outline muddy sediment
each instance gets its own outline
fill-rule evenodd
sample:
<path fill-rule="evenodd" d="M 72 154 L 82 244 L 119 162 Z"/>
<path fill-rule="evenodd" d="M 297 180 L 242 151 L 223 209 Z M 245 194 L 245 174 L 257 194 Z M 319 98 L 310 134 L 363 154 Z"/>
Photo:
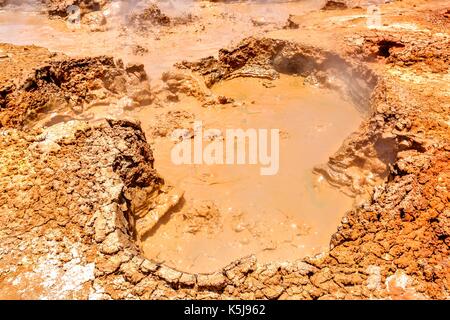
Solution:
<path fill-rule="evenodd" d="M 374 93 L 383 90 L 381 81 L 379 85 L 377 75 L 360 64 L 354 64 L 350 61 L 344 59 L 335 53 L 284 41 L 269 39 L 248 39 L 239 44 L 236 49 L 229 50 L 225 49 L 220 51 L 218 61 L 214 58 L 207 58 L 195 63 L 183 62 L 178 66 L 186 67 L 203 75 L 206 80 L 206 85 L 210 86 L 219 81 L 241 77 L 251 77 L 276 80 L 280 73 L 287 74 L 293 74 L 305 77 L 308 82 L 315 83 L 325 88 L 333 89 L 350 98 L 353 103 L 364 113 L 371 114 L 373 110 L 370 100 Z M 387 163 L 392 155 L 378 154 L 375 150 L 375 144 L 384 142 L 377 142 L 380 132 L 368 129 L 369 123 L 365 122 L 362 126 L 362 130 L 356 135 L 347 139 L 337 154 L 331 158 L 326 167 L 316 168 L 316 171 L 323 175 L 336 185 L 347 187 L 349 193 L 361 193 L 364 183 L 358 183 L 363 178 L 354 171 L 364 170 L 372 175 L 374 179 L 387 177 Z"/>
<path fill-rule="evenodd" d="M 190 106 L 185 105 L 188 100 L 182 92 L 198 97 L 198 92 L 186 90 L 188 79 L 176 82 L 173 75 L 168 82 L 172 89 L 170 99 L 175 101 L 167 114 L 162 113 L 155 121 L 156 130 L 150 130 L 156 157 L 156 166 L 160 174 L 184 190 L 184 204 L 158 225 L 157 229 L 143 243 L 143 250 L 147 257 L 164 261 L 168 265 L 192 272 L 214 271 L 246 254 L 254 254 L 260 262 L 290 261 L 328 249 L 329 234 L 333 233 L 344 212 L 351 208 L 352 199 L 327 184 L 321 176 L 312 174 L 313 165 L 325 162 L 347 136 L 356 129 L 364 116 L 350 101 L 346 101 L 336 92 L 308 84 L 310 78 L 281 74 L 274 80 L 251 77 L 238 77 L 217 83 L 211 87 L 211 95 Z M 172 141 L 167 141 L 173 128 L 186 128 L 186 135 L 195 141 L 202 136 L 193 129 L 196 119 L 201 119 L 203 131 L 214 129 L 213 135 L 204 142 L 206 148 L 217 147 L 223 149 L 222 142 L 229 142 L 227 128 L 281 128 L 279 143 L 280 158 L 279 164 L 226 166 L 218 164 L 191 166 L 177 166 L 172 163 L 169 150 L 174 145 Z M 261 171 L 276 173 L 270 176 L 261 176 Z M 140 117 L 150 116 L 150 112 L 141 111 Z M 268 136 L 260 132 L 259 137 Z"/>
<path fill-rule="evenodd" d="M 0 145 L 0 190 L 0 218 L 3 226 L 0 230 L 0 296 L 7 298 L 150 299 L 191 298 L 296 299 L 340 299 L 407 298 L 448 299 L 450 282 L 449 253 L 449 205 L 450 159 L 448 60 L 448 34 L 441 30 L 442 20 L 424 19 L 428 31 L 376 30 L 338 31 L 338 42 L 322 46 L 295 39 L 297 29 L 285 29 L 280 37 L 248 38 L 212 57 L 177 64 L 175 70 L 162 76 L 166 87 L 152 89 L 142 65 L 124 65 L 111 57 L 77 58 L 51 53 L 39 47 L 0 45 L 0 62 L 5 70 L 0 79 Z M 86 112 L 97 107 L 132 111 L 163 106 L 171 101 L 192 99 L 210 109 L 234 103 L 227 97 L 216 97 L 210 90 L 214 85 L 247 78 L 273 81 L 285 75 L 301 78 L 307 84 L 337 92 L 366 114 L 356 131 L 349 135 L 327 162 L 315 167 L 315 173 L 357 200 L 353 208 L 344 215 L 330 241 L 330 248 L 319 254 L 291 261 L 261 263 L 253 255 L 240 259 L 211 273 L 192 273 L 143 257 L 140 239 L 179 204 L 184 194 L 155 170 L 153 143 L 173 129 L 192 123 L 187 112 L 172 113 L 172 121 L 149 130 L 136 121 L 117 117 L 107 120 L 86 121 Z M 193 215 L 190 233 L 205 220 L 215 222 L 215 207 L 210 205 Z M 395 4 L 388 4 L 388 16 L 395 17 Z M 439 7 L 429 12 L 445 12 Z M 59 117 L 50 122 L 53 113 Z"/>

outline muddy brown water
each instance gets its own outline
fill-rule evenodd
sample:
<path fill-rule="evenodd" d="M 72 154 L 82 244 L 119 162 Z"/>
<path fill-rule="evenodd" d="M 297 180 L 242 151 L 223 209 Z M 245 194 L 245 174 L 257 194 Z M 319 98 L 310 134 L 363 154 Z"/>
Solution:
<path fill-rule="evenodd" d="M 72 56 L 87 55 L 99 55 L 106 54 L 121 58 L 126 62 L 137 62 L 145 64 L 146 70 L 152 79 L 159 79 L 161 73 L 170 68 L 173 64 L 182 60 L 195 60 L 210 55 L 216 55 L 218 50 L 251 35 L 262 35 L 278 26 L 283 25 L 290 14 L 303 14 L 321 7 L 321 1 L 305 0 L 301 2 L 287 3 L 283 1 L 268 4 L 264 1 L 248 3 L 223 3 L 183 1 L 175 1 L 175 7 L 161 0 L 161 8 L 170 16 L 179 17 L 188 12 L 195 17 L 194 22 L 175 26 L 170 28 L 158 26 L 154 26 L 145 34 L 140 34 L 129 28 L 123 28 L 124 16 L 132 11 L 125 11 L 118 15 L 112 15 L 108 19 L 108 32 L 91 32 L 84 26 L 79 29 L 71 29 L 65 21 L 57 19 L 49 19 L 44 15 L 37 13 L 38 8 L 29 7 L 19 8 L 13 10 L 0 10 L 0 41 L 20 45 L 37 45 Z M 144 56 L 134 55 L 132 49 L 137 44 L 149 50 Z"/>
<path fill-rule="evenodd" d="M 195 115 L 195 119 L 203 122 L 204 128 L 220 129 L 224 134 L 227 128 L 253 128 L 280 129 L 280 162 L 278 174 L 271 176 L 260 176 L 260 165 L 173 165 L 169 152 L 175 143 L 167 139 L 157 139 L 153 146 L 155 153 L 155 165 L 159 173 L 169 182 L 184 190 L 185 203 L 162 221 L 156 229 L 142 244 L 145 255 L 179 269 L 200 272 L 214 271 L 238 258 L 254 253 L 261 262 L 294 260 L 307 255 L 312 255 L 328 249 L 329 239 L 345 212 L 351 208 L 353 200 L 329 185 L 322 177 L 312 174 L 313 166 L 327 162 L 329 156 L 337 150 L 342 142 L 360 123 L 362 116 L 352 104 L 342 99 L 337 93 L 304 85 L 302 78 L 282 75 L 280 79 L 272 82 L 251 78 L 239 78 L 217 84 L 212 89 L 214 93 L 227 96 L 246 104 L 236 107 L 225 107 L 212 110 L 202 107 L 195 103 L 181 102 L 173 106 L 173 110 L 184 110 Z M 145 126 L 152 113 L 143 109 L 138 116 Z M 213 214 L 205 214 L 211 206 Z"/>
<path fill-rule="evenodd" d="M 271 81 L 249 78 L 239 78 L 219 83 L 212 88 L 212 93 L 233 98 L 237 104 L 205 109 L 195 98 L 184 97 L 178 102 L 158 108 L 151 106 L 132 111 L 115 110 L 105 107 L 89 110 L 96 118 L 127 115 L 139 119 L 148 137 L 152 134 L 156 119 L 170 110 L 188 112 L 196 120 L 202 120 L 205 128 L 216 128 L 223 131 L 228 128 L 280 129 L 280 162 L 278 174 L 271 176 L 260 176 L 259 165 L 176 165 L 171 161 L 170 152 L 175 143 L 168 137 L 156 137 L 152 142 L 156 169 L 167 182 L 184 191 L 184 201 L 171 212 L 167 214 L 141 244 L 145 256 L 180 270 L 194 272 L 209 272 L 217 270 L 236 259 L 254 253 L 260 262 L 293 260 L 327 250 L 330 237 L 344 214 L 353 205 L 353 199 L 327 184 L 323 177 L 312 174 L 313 166 L 326 162 L 350 133 L 356 129 L 363 116 L 353 105 L 335 92 L 304 85 L 302 77 L 282 75 L 280 79 Z M 150 75 L 155 79 L 177 61 L 197 59 L 211 54 L 250 33 L 257 33 L 262 30 L 249 28 L 248 21 L 233 26 L 221 37 L 216 37 L 222 27 L 212 24 L 204 32 L 192 33 L 187 37 L 185 32 L 195 30 L 198 26 L 187 26 L 188 31 L 180 29 L 156 40 L 121 36 L 117 29 L 103 33 L 91 33 L 81 30 L 70 32 L 62 21 L 52 21 L 38 14 L 20 12 L 12 13 L 0 12 L 0 41 L 18 44 L 36 44 L 72 55 L 92 55 L 117 53 L 123 59 L 143 62 Z M 143 43 L 150 48 L 149 53 L 139 57 L 130 55 L 129 47 L 111 39 Z M 212 7 L 213 17 L 221 7 Z"/>

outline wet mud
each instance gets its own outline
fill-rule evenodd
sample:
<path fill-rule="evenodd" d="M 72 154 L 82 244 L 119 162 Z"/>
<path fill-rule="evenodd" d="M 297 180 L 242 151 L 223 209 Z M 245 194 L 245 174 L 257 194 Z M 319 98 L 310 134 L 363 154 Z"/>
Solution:
<path fill-rule="evenodd" d="M 268 13 L 256 4 L 199 2 L 184 10 L 147 6 L 140 12 L 130 12 L 118 27 L 111 27 L 115 16 L 108 16 L 109 2 L 79 1 L 86 24 L 80 30 L 69 30 L 61 1 L 47 2 L 37 10 L 22 12 L 4 1 L 0 17 L 0 85 L 0 284 L 0 297 L 10 299 L 163 299 L 184 298 L 207 299 L 449 299 L 449 246 L 450 114 L 448 9 L 445 1 L 407 1 L 383 3 L 383 25 L 368 28 L 366 4 L 331 1 L 322 4 L 274 3 Z M 185 139 L 194 141 L 198 133 L 193 126 L 202 119 L 204 129 L 251 128 L 280 128 L 280 167 L 277 176 L 260 176 L 258 165 L 175 165 L 170 159 L 174 129 L 188 129 Z M 220 39 L 217 35 L 224 22 L 236 22 Z M 94 16 L 100 12 L 107 19 L 98 30 Z M 205 144 L 220 143 L 222 134 L 215 134 Z M 110 36 L 127 41 L 107 42 Z M 30 32 L 39 25 L 43 33 Z"/>

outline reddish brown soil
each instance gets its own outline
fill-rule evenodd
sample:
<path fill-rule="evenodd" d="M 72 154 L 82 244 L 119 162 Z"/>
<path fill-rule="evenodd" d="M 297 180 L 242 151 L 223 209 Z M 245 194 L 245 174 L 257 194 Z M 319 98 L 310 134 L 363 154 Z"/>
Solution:
<path fill-rule="evenodd" d="M 8 52 L 9 56 L 0 60 L 0 66 L 7 71 L 1 74 L 0 101 L 0 126 L 15 127 L 22 126 L 31 121 L 35 120 L 39 112 L 51 112 L 63 109 L 71 109 L 79 113 L 93 101 L 98 102 L 99 98 L 105 99 L 113 97 L 119 99 L 127 94 L 138 104 L 150 104 L 152 99 L 149 86 L 145 72 L 142 65 L 129 65 L 125 67 L 120 60 L 116 62 L 110 57 L 103 57 L 72 59 L 65 58 L 61 55 L 53 54 L 44 49 L 35 47 L 19 47 L 6 44 L 0 46 L 1 51 Z"/>
<path fill-rule="evenodd" d="M 178 65 L 195 71 L 208 85 L 237 75 L 269 78 L 281 73 L 298 73 L 349 95 L 360 92 L 355 99 L 369 103 L 371 114 L 347 140 L 326 165 L 315 169 L 331 182 L 352 193 L 365 193 L 370 195 L 344 216 L 336 232 L 331 238 L 329 251 L 293 262 L 260 264 L 252 256 L 235 262 L 212 274 L 188 274 L 145 259 L 140 252 L 136 239 L 142 212 L 163 207 L 162 214 L 177 202 L 164 206 L 174 192 L 153 169 L 153 154 L 138 123 L 125 120 L 110 120 L 95 124 L 78 121 L 62 122 L 48 128 L 21 129 L 31 110 L 38 112 L 51 99 L 72 98 L 75 107 L 86 102 L 94 81 L 116 100 L 131 95 L 130 86 L 140 88 L 146 81 L 141 66 L 124 67 L 107 57 L 75 59 L 51 54 L 42 48 L 1 45 L 1 50 L 12 55 L 1 56 L 0 63 L 4 73 L 0 79 L 1 96 L 0 165 L 0 298 L 151 299 L 189 298 L 296 299 L 448 299 L 450 295 L 450 192 L 450 91 L 448 78 L 449 36 L 442 28 L 442 19 L 447 19 L 444 7 L 437 2 L 434 6 L 404 12 L 400 19 L 394 4 L 386 5 L 386 19 L 413 21 L 430 32 L 391 29 L 372 31 L 356 27 L 348 29 L 320 23 L 320 28 L 333 28 L 335 32 L 330 42 L 302 39 L 297 30 L 283 30 L 286 40 L 250 38 L 231 49 L 223 49 L 217 57 Z M 184 78 L 166 77 L 171 80 L 172 95 L 182 91 L 201 97 L 201 91 Z M 361 169 L 370 169 L 383 180 L 374 187 L 366 185 Z M 168 92 L 155 92 L 159 104 Z M 415 1 L 406 1 L 397 5 L 405 8 Z M 293 17 L 301 29 L 304 24 Z M 421 11 L 430 13 L 425 20 Z M 317 21 L 313 13 L 309 21 Z"/>

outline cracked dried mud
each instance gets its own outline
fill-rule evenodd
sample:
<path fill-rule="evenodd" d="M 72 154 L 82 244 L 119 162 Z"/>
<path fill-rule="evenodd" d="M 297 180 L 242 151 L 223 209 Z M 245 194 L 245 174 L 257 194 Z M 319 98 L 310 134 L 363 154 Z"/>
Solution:
<path fill-rule="evenodd" d="M 0 299 L 450 299 L 450 60 L 449 7 L 446 1 L 403 0 L 380 3 L 381 25 L 368 12 L 369 1 L 238 1 L 168 1 L 48 0 L 30 1 L 0 0 Z M 279 128 L 279 171 L 273 176 L 260 175 L 260 165 L 199 164 L 175 165 L 171 158 L 174 130 L 185 129 L 184 141 L 202 139 L 194 125 L 201 120 L 204 129 L 218 129 L 203 142 L 209 146 L 222 143 L 226 129 Z M 73 13 L 66 10 L 69 5 L 78 6 L 80 17 L 74 28 Z"/>

